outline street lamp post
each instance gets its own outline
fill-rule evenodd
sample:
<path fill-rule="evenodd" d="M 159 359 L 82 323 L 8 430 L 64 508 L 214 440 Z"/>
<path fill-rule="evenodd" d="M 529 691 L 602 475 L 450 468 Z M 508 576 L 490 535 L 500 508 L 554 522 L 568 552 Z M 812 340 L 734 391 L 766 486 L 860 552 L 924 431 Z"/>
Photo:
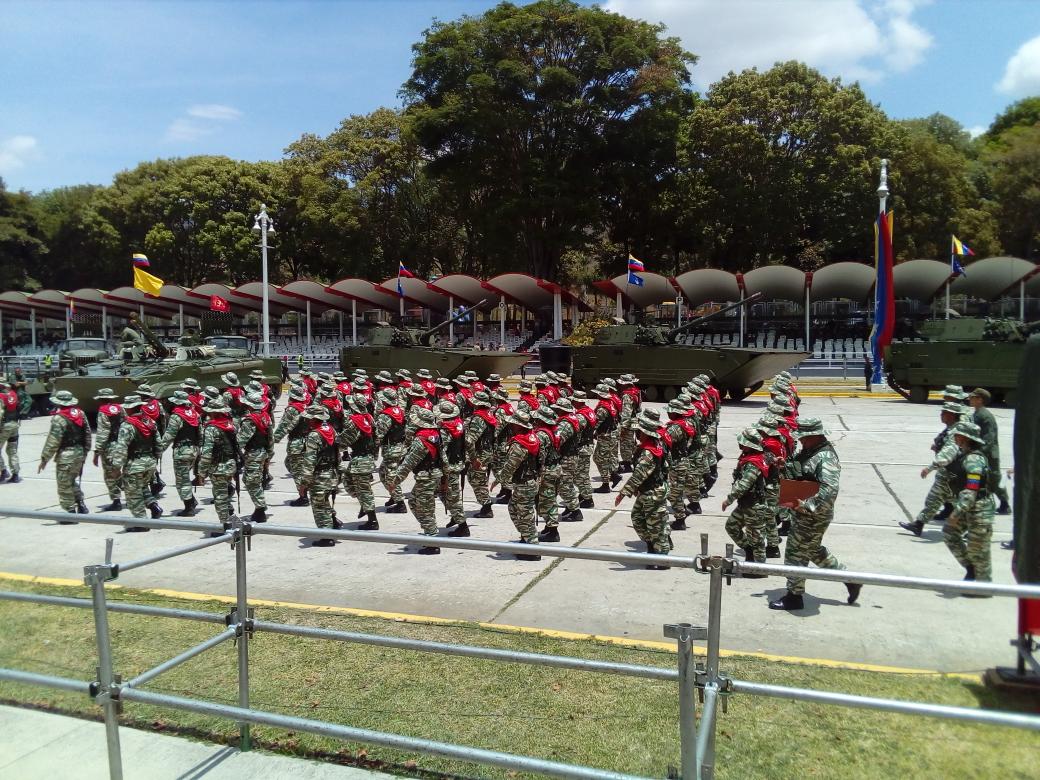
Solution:
<path fill-rule="evenodd" d="M 266 357 L 270 357 L 269 308 L 268 281 L 268 260 L 267 256 L 268 248 L 267 237 L 275 232 L 273 220 L 266 211 L 266 205 L 262 203 L 260 213 L 255 218 L 253 230 L 261 233 L 262 273 L 262 339 L 261 354 Z"/>

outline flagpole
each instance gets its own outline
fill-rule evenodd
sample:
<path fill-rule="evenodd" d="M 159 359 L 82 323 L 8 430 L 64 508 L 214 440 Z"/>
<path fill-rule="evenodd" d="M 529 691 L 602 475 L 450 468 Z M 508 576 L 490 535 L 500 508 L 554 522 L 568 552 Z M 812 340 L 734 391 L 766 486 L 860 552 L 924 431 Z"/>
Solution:
<path fill-rule="evenodd" d="M 950 315 L 950 279 L 948 276 L 945 286 L 945 319 L 949 319 Z M 953 239 L 951 236 L 951 262 L 950 260 L 951 275 L 953 272 L 955 257 Z"/>
<path fill-rule="evenodd" d="M 887 183 L 887 172 L 888 160 L 882 158 L 879 186 L 877 190 L 877 195 L 879 199 L 879 228 L 881 227 L 880 216 L 885 213 L 889 191 Z M 874 361 L 871 384 L 882 384 L 882 361 L 883 357 L 880 349 L 873 355 Z M 880 307 L 877 298 L 878 287 L 875 283 L 875 305 L 874 316 L 875 330 L 877 326 L 878 311 Z M 878 246 L 883 246 L 885 237 L 879 232 L 876 242 Z M 879 265 L 883 261 L 876 245 L 876 250 Z M 878 339 L 872 339 L 876 344 Z"/>

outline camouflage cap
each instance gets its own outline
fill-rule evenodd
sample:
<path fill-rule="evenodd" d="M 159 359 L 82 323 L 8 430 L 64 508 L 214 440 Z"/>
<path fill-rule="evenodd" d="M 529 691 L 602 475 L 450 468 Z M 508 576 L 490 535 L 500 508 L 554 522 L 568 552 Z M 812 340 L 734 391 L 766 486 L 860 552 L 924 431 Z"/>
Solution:
<path fill-rule="evenodd" d="M 609 377 L 607 377 L 602 380 L 602 384 L 611 389 L 612 390 L 616 390 L 618 386 L 616 381 Z"/>
<path fill-rule="evenodd" d="M 136 390 L 136 394 L 145 398 L 154 398 L 156 394 L 153 388 L 147 383 L 141 383 Z"/>
<path fill-rule="evenodd" d="M 969 408 L 960 403 L 952 401 L 947 401 L 942 404 L 941 412 L 951 413 L 962 416 L 969 412 Z"/>
<path fill-rule="evenodd" d="M 808 417 L 799 420 L 797 429 L 794 434 L 798 439 L 810 436 L 820 436 L 825 437 L 829 436 L 829 432 L 824 426 L 822 422 L 819 418 Z"/>
<path fill-rule="evenodd" d="M 575 408 L 569 399 L 562 397 L 552 404 L 552 409 L 558 413 L 570 414 L 574 412 Z"/>
<path fill-rule="evenodd" d="M 598 384 L 591 390 L 592 394 L 600 398 L 606 399 L 612 397 L 609 389 L 606 385 L 602 384 Z"/>
<path fill-rule="evenodd" d="M 257 381 L 253 380 L 247 384 L 246 389 L 247 394 L 250 393 L 263 393 L 263 384 Z"/>
<path fill-rule="evenodd" d="M 570 399 L 572 403 L 587 403 L 588 399 L 588 395 L 585 391 L 581 390 L 576 390 L 571 394 Z"/>
<path fill-rule="evenodd" d="M 391 388 L 384 388 L 376 393 L 376 398 L 384 404 L 384 406 L 396 406 L 399 400 L 396 392 Z"/>
<path fill-rule="evenodd" d="M 408 369 L 403 368 L 396 371 L 396 376 L 405 379 L 410 379 L 412 375 Z"/>
<path fill-rule="evenodd" d="M 534 382 L 537 385 L 547 385 L 549 382 L 548 378 L 546 374 L 540 374 L 535 377 Z"/>
<path fill-rule="evenodd" d="M 426 390 L 419 384 L 412 384 L 407 390 L 407 396 L 418 398 L 425 397 L 428 395 Z"/>
<path fill-rule="evenodd" d="M 346 380 L 347 376 L 342 370 L 338 370 L 332 373 L 332 378 L 338 382 Z"/>
<path fill-rule="evenodd" d="M 452 390 L 453 388 L 452 382 L 446 377 L 440 377 L 435 381 L 435 386 L 439 389 L 448 390 Z"/>
<path fill-rule="evenodd" d="M 416 407 L 412 413 L 416 422 L 421 426 L 429 428 L 435 428 L 438 424 L 437 416 L 432 410 L 421 407 Z"/>
<path fill-rule="evenodd" d="M 464 373 L 459 375 L 454 378 L 454 383 L 462 387 L 469 387 L 471 383 L 471 378 Z"/>
<path fill-rule="evenodd" d="M 432 373 L 429 369 L 421 368 L 416 371 L 416 376 L 422 379 L 433 379 Z"/>
<path fill-rule="evenodd" d="M 221 391 L 216 387 L 211 385 L 204 388 L 203 393 L 206 397 L 212 399 L 216 399 L 221 397 Z"/>
<path fill-rule="evenodd" d="M 263 397 L 258 393 L 250 393 L 245 395 L 245 396 L 242 400 L 244 404 L 256 410 L 261 410 L 264 408 L 265 404 Z"/>
<path fill-rule="evenodd" d="M 240 382 L 237 376 L 234 372 L 227 372 L 221 376 L 221 381 L 227 385 L 232 387 L 236 387 L 240 386 Z"/>
<path fill-rule="evenodd" d="M 759 451 L 763 451 L 762 439 L 761 434 L 756 428 L 746 428 L 737 435 L 737 444 L 742 447 Z"/>
<path fill-rule="evenodd" d="M 526 379 L 521 379 L 518 383 L 518 390 L 521 392 L 528 392 L 533 389 L 533 385 L 531 381 Z"/>
<path fill-rule="evenodd" d="M 301 386 L 292 386 L 289 391 L 289 399 L 291 400 L 302 401 L 307 399 L 307 392 L 305 388 Z"/>
<path fill-rule="evenodd" d="M 680 415 L 685 414 L 689 407 L 679 396 L 669 401 L 666 408 L 669 413 Z"/>
<path fill-rule="evenodd" d="M 356 393 L 349 396 L 345 399 L 345 403 L 357 413 L 362 414 L 368 412 L 368 402 L 364 394 Z M 394 391 L 388 391 L 392 394 Z"/>
<path fill-rule="evenodd" d="M 78 404 L 78 399 L 72 395 L 68 390 L 62 390 L 53 394 L 50 398 L 50 402 L 55 406 L 70 407 Z"/>
<path fill-rule="evenodd" d="M 124 397 L 122 405 L 125 410 L 139 408 L 144 405 L 145 401 L 137 394 L 131 394 Z"/>
<path fill-rule="evenodd" d="M 477 374 L 474 370 L 470 369 L 463 372 L 462 373 L 471 379 L 475 379 L 479 376 Z"/>
<path fill-rule="evenodd" d="M 191 400 L 189 398 L 187 393 L 182 390 L 175 390 L 172 394 L 169 400 L 172 406 L 186 406 L 191 404 Z"/>
<path fill-rule="evenodd" d="M 661 427 L 660 421 L 645 413 L 651 411 L 657 411 L 647 409 L 634 420 L 634 428 L 641 434 L 654 438 L 660 438 L 659 428 Z"/>
<path fill-rule="evenodd" d="M 310 405 L 301 414 L 302 417 L 309 419 L 313 419 L 323 421 L 328 421 L 329 417 L 328 411 L 324 406 L 318 405 Z"/>
<path fill-rule="evenodd" d="M 201 386 L 198 380 L 194 378 L 188 377 L 181 383 L 181 387 L 189 391 L 197 391 L 201 390 Z"/>
<path fill-rule="evenodd" d="M 982 436 L 980 427 L 975 423 L 964 420 L 957 423 L 953 430 L 954 436 L 961 436 L 979 444 L 986 444 Z"/>
<path fill-rule="evenodd" d="M 104 400 L 117 399 L 120 397 L 110 388 L 100 388 L 93 398 L 96 400 Z"/>
<path fill-rule="evenodd" d="M 492 405 L 490 396 L 487 392 L 481 391 L 477 391 L 470 400 L 474 406 L 490 407 Z"/>
<path fill-rule="evenodd" d="M 256 380 L 260 382 L 264 381 L 266 377 L 263 371 L 259 369 L 255 369 L 250 372 L 250 377 L 252 380 Z"/>
<path fill-rule="evenodd" d="M 393 384 L 394 380 L 393 376 L 391 375 L 389 371 L 383 370 L 376 374 L 375 381 L 385 384 Z"/>
<path fill-rule="evenodd" d="M 549 425 L 554 425 L 557 421 L 557 416 L 549 406 L 541 406 L 531 413 L 531 417 L 536 420 L 543 422 Z"/>
<path fill-rule="evenodd" d="M 230 408 L 221 398 L 215 399 L 209 400 L 204 404 L 203 409 L 204 412 L 211 415 L 220 414 L 230 414 Z"/>
<path fill-rule="evenodd" d="M 500 401 L 504 402 L 508 402 L 510 397 L 508 391 L 503 388 L 498 388 L 500 389 L 495 390 L 493 394 L 494 399 Z"/>
<path fill-rule="evenodd" d="M 490 383 L 502 383 L 502 378 L 498 373 L 489 374 L 486 381 Z"/>
<path fill-rule="evenodd" d="M 460 412 L 459 408 L 456 404 L 443 400 L 437 404 L 437 411 L 442 419 L 450 419 L 459 416 Z"/>
<path fill-rule="evenodd" d="M 507 418 L 507 423 L 530 430 L 534 428 L 530 415 L 525 411 L 521 410 L 517 410 L 513 415 Z"/>

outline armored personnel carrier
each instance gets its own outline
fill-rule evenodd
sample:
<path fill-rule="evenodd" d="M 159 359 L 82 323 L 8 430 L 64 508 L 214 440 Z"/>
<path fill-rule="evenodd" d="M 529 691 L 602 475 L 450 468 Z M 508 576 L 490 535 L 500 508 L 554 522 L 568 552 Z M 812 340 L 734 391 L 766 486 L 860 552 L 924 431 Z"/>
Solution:
<path fill-rule="evenodd" d="M 81 408 L 92 417 L 100 404 L 93 398 L 99 389 L 108 387 L 121 396 L 133 393 L 139 385 L 147 383 L 153 388 L 159 398 L 165 400 L 188 378 L 196 378 L 202 386 L 211 385 L 221 388 L 227 386 L 220 377 L 227 372 L 235 372 L 244 385 L 248 380 L 249 373 L 258 369 L 264 372 L 266 384 L 270 385 L 276 398 L 280 395 L 282 380 L 281 362 L 275 358 L 221 356 L 213 345 L 206 345 L 167 347 L 142 323 L 137 323 L 144 345 L 143 349 L 132 348 L 124 341 L 120 358 L 101 361 L 78 367 L 74 372 L 53 378 L 52 386 L 54 391 L 67 390 L 79 399 Z"/>
<path fill-rule="evenodd" d="M 470 369 L 482 377 L 494 372 L 506 378 L 515 372 L 530 358 L 526 354 L 500 350 L 492 351 L 469 348 L 431 346 L 434 335 L 486 302 L 482 301 L 473 307 L 425 331 L 381 323 L 370 330 L 366 344 L 341 348 L 340 369 L 348 373 L 357 368 L 362 368 L 370 374 L 383 370 L 395 371 L 403 368 L 411 371 L 426 368 L 438 375 L 452 378 Z"/>
<path fill-rule="evenodd" d="M 676 397 L 682 386 L 694 375 L 706 372 L 719 390 L 733 400 L 742 400 L 760 387 L 766 379 L 797 364 L 808 357 L 808 353 L 789 350 L 768 350 L 722 346 L 680 344 L 679 339 L 704 323 L 735 308 L 753 303 L 762 296 L 758 294 L 672 329 L 646 324 L 620 324 L 604 326 L 595 333 L 593 344 L 588 346 L 542 345 L 539 349 L 543 369 L 567 371 L 568 363 L 575 387 L 590 388 L 606 377 L 615 377 L 623 373 L 634 373 L 638 378 L 647 400 L 669 400 Z"/>
<path fill-rule="evenodd" d="M 1026 339 L 1033 333 L 1040 331 L 1040 322 L 1027 324 L 1015 319 L 959 318 L 927 321 L 922 327 L 920 334 L 925 340 L 906 340 L 893 342 L 886 350 L 885 363 L 888 385 L 909 401 L 922 404 L 928 400 L 929 391 L 943 388 L 948 384 L 960 385 L 968 389 L 983 387 L 991 392 L 995 401 L 1014 405 Z"/>

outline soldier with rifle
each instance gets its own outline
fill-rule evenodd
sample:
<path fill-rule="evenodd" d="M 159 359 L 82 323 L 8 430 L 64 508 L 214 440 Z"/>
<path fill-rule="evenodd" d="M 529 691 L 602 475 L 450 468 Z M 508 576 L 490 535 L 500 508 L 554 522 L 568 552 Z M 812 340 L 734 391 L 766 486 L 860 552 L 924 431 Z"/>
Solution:
<path fill-rule="evenodd" d="M 442 442 L 436 414 L 431 410 L 419 406 L 413 410 L 417 428 L 396 473 L 389 475 L 392 484 L 400 484 L 408 474 L 414 472 L 415 480 L 412 492 L 411 508 L 425 535 L 436 538 L 438 531 L 436 516 L 436 494 L 442 477 L 441 464 L 441 452 Z M 426 545 L 418 549 L 419 555 L 440 555 L 440 546 Z"/>
<path fill-rule="evenodd" d="M 201 477 L 210 479 L 214 504 L 221 524 L 228 522 L 232 515 L 231 499 L 233 478 L 234 490 L 240 500 L 240 478 L 243 460 L 231 411 L 222 398 L 210 401 L 205 407 L 207 419 L 203 426 L 198 471 Z"/>
<path fill-rule="evenodd" d="M 636 436 L 633 430 L 634 422 L 641 409 L 642 403 L 642 395 L 638 385 L 638 378 L 631 374 L 622 374 L 617 381 L 622 388 L 621 395 L 622 402 L 619 419 L 619 453 L 620 461 L 618 470 L 622 473 L 631 472 L 636 446 Z"/>
<path fill-rule="evenodd" d="M 375 417 L 375 439 L 381 450 L 381 457 L 379 469 L 380 480 L 389 493 L 389 497 L 386 503 L 387 513 L 406 513 L 407 509 L 404 502 L 404 496 L 400 486 L 391 482 L 389 476 L 395 472 L 405 453 L 405 434 L 406 428 L 405 411 L 397 402 L 398 395 L 390 391 L 384 391 L 381 399 L 382 407 Z"/>
<path fill-rule="evenodd" d="M 166 431 L 167 413 L 161 402 L 157 399 L 156 394 L 150 385 L 143 383 L 137 387 L 137 394 L 142 398 L 143 404 L 141 408 L 141 413 L 153 421 L 160 436 Z M 161 462 L 157 464 L 157 469 L 153 474 L 150 490 L 153 496 L 158 497 L 166 485 L 159 473 Z"/>
<path fill-rule="evenodd" d="M 306 408 L 301 416 L 308 429 L 305 439 L 300 468 L 300 485 L 307 491 L 315 525 L 321 529 L 336 529 L 342 526 L 335 518 L 330 498 L 338 486 L 340 454 L 336 432 L 329 423 L 327 409 L 320 405 L 312 405 Z M 335 540 L 328 538 L 321 538 L 314 541 L 313 546 L 326 547 L 334 546 Z"/>
<path fill-rule="evenodd" d="M 455 537 L 469 537 L 470 532 L 463 509 L 463 481 L 467 464 L 464 425 L 460 416 L 460 407 L 450 401 L 442 400 L 437 407 L 440 423 L 442 474 L 440 485 L 440 492 L 449 516 L 448 527 L 453 529 L 448 535 Z"/>
<path fill-rule="evenodd" d="M 531 417 L 526 411 L 518 410 L 508 420 L 510 431 L 509 442 L 499 476 L 503 483 L 510 485 L 509 513 L 514 526 L 520 534 L 520 543 L 534 545 L 539 544 L 536 522 L 536 506 L 540 465 L 540 441 L 533 431 L 534 425 Z M 538 553 L 514 555 L 519 560 L 536 561 L 542 559 Z"/>
<path fill-rule="evenodd" d="M 163 511 L 151 493 L 150 486 L 160 455 L 158 430 L 153 419 L 144 413 L 145 401 L 137 394 L 125 396 L 122 404 L 125 417 L 110 455 L 112 464 L 122 469 L 128 509 L 135 518 L 144 518 L 146 507 L 150 512 L 152 519 L 158 519 L 163 515 Z M 143 527 L 127 527 L 127 532 L 150 530 Z"/>
<path fill-rule="evenodd" d="M 378 530 L 379 526 L 375 512 L 375 505 L 372 487 L 372 475 L 376 468 L 375 459 L 378 449 L 373 417 L 368 411 L 366 398 L 361 394 L 352 394 L 348 399 L 342 430 L 337 436 L 341 449 L 350 448 L 349 458 L 340 468 L 342 481 L 348 493 L 361 503 L 357 519 L 368 516 L 366 521 L 357 530 Z M 385 391 L 393 396 L 392 389 Z"/>
<path fill-rule="evenodd" d="M 565 511 L 558 519 L 563 522 L 575 522 L 584 519 L 581 511 L 579 484 L 583 481 L 580 473 L 581 461 L 579 451 L 582 445 L 582 435 L 589 424 L 586 418 L 578 412 L 568 397 L 562 397 L 551 407 L 558 417 L 556 429 L 559 445 L 560 462 L 562 474 L 558 492 Z M 584 479 L 588 481 L 587 471 Z"/>
<path fill-rule="evenodd" d="M 595 507 L 592 495 L 591 476 L 592 459 L 595 446 L 595 434 L 598 422 L 595 409 L 589 405 L 587 393 L 576 389 L 571 395 L 570 400 L 577 414 L 583 418 L 584 425 L 579 436 L 576 452 L 577 461 L 575 465 L 576 483 L 579 496 L 579 508 L 583 509 Z"/>
<path fill-rule="evenodd" d="M 481 508 L 474 516 L 478 518 L 493 518 L 492 499 L 489 490 L 489 471 L 494 457 L 496 436 L 500 420 L 492 410 L 492 400 L 486 392 L 476 392 L 472 397 L 473 413 L 465 422 L 465 437 L 467 472 L 474 495 Z"/>
<path fill-rule="evenodd" d="M 171 398 L 172 408 L 168 423 L 160 441 L 160 452 L 173 446 L 173 462 L 176 488 L 184 507 L 178 514 L 183 517 L 192 517 L 198 512 L 198 502 L 194 495 L 194 483 L 192 472 L 198 462 L 202 415 L 185 391 L 180 390 L 175 392 Z"/>
<path fill-rule="evenodd" d="M 557 500 L 563 475 L 560 452 L 561 441 L 557 428 L 558 418 L 549 406 L 543 406 L 530 415 L 535 426 L 534 432 L 539 444 L 539 454 L 540 476 L 536 501 L 536 515 L 544 520 L 545 527 L 538 537 L 540 542 L 560 542 L 558 526 L 559 522 Z"/>
<path fill-rule="evenodd" d="M 96 436 L 94 442 L 93 463 L 95 467 L 100 466 L 105 484 L 109 494 L 110 503 L 102 508 L 102 512 L 121 511 L 123 507 L 121 499 L 123 484 L 121 469 L 111 461 L 111 451 L 117 439 L 123 419 L 123 410 L 118 397 L 110 388 L 101 388 L 94 398 L 102 402 L 98 410 Z"/>
<path fill-rule="evenodd" d="M 244 462 L 243 469 L 243 481 L 254 507 L 250 520 L 260 523 L 267 520 L 267 507 L 264 495 L 264 473 L 266 465 L 273 455 L 273 425 L 270 415 L 265 411 L 266 403 L 260 394 L 245 396 L 243 403 L 247 409 L 241 420 L 238 435 L 242 446 Z"/>
<path fill-rule="evenodd" d="M 84 413 L 78 406 L 78 400 L 68 391 L 61 390 L 51 396 L 50 401 L 57 408 L 51 418 L 50 428 L 42 450 L 38 473 L 42 473 L 48 461 L 55 459 L 59 504 L 69 514 L 87 514 L 88 510 L 84 502 L 84 497 L 79 481 L 82 476 L 83 464 L 91 444 L 91 432 Z M 62 524 L 70 524 L 76 521 L 63 521 Z"/>
<path fill-rule="evenodd" d="M 0 380 L 0 448 L 6 451 L 8 463 L 4 463 L 3 454 L 0 452 L 0 482 L 17 483 L 23 481 L 19 475 L 20 465 L 18 452 L 20 421 L 23 415 L 18 393 L 11 384 Z"/>
<path fill-rule="evenodd" d="M 305 440 L 310 428 L 309 424 L 302 416 L 307 407 L 308 396 L 306 390 L 301 386 L 292 386 L 289 392 L 288 403 L 273 434 L 273 443 L 276 444 L 288 436 L 285 461 L 285 466 L 294 480 L 298 493 L 297 498 L 289 502 L 290 506 L 309 506 L 309 499 L 302 481 L 302 457 L 305 446 Z"/>

